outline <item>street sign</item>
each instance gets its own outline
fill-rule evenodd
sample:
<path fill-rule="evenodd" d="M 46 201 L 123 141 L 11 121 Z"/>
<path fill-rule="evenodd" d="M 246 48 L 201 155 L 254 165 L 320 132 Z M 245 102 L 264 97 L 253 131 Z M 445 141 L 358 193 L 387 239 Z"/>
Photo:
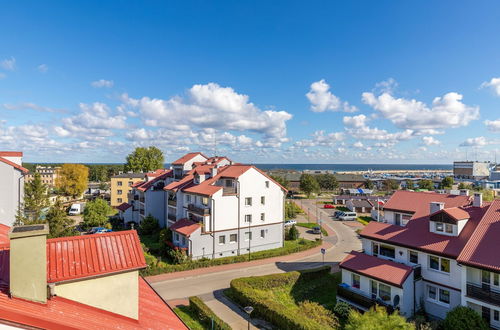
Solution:
<path fill-rule="evenodd" d="M 324 255 L 326 253 L 326 249 L 322 248 L 321 249 L 321 253 Z"/>

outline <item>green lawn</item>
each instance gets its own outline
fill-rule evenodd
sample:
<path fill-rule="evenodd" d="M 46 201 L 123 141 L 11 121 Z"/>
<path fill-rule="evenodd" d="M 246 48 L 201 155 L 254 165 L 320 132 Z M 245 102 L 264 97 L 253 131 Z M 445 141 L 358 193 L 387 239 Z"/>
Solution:
<path fill-rule="evenodd" d="M 297 226 L 311 229 L 319 225 L 315 223 L 297 223 Z M 324 236 L 328 236 L 328 234 L 326 230 L 321 225 L 321 231 L 323 235 Z"/>
<path fill-rule="evenodd" d="M 364 225 L 367 225 L 369 222 L 375 220 L 371 217 L 367 216 L 359 216 L 358 218 L 357 216 L 357 221 Z"/>
<path fill-rule="evenodd" d="M 339 211 L 343 211 L 346 212 L 344 211 L 350 212 L 350 210 L 346 207 L 341 206 L 337 206 L 335 209 Z"/>
<path fill-rule="evenodd" d="M 180 306 L 176 308 L 174 308 L 174 311 L 191 330 L 201 330 L 205 329 L 201 323 L 199 321 L 196 316 L 191 310 L 188 306 Z"/>

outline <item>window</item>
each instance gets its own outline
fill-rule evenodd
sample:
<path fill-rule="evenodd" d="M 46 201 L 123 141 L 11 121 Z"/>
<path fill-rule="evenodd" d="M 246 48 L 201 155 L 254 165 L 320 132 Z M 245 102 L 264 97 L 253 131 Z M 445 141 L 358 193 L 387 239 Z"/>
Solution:
<path fill-rule="evenodd" d="M 448 290 L 440 289 L 439 290 L 439 301 L 443 303 L 448 304 L 450 303 L 450 292 Z"/>
<path fill-rule="evenodd" d="M 499 286 L 499 274 L 495 273 L 493 273 L 493 285 L 498 286 Z"/>
<path fill-rule="evenodd" d="M 261 238 L 265 238 L 265 230 L 261 230 L 260 232 L 260 236 Z"/>
<path fill-rule="evenodd" d="M 221 245 L 225 244 L 225 235 L 221 235 L 220 237 L 219 235 L 219 244 Z"/>
<path fill-rule="evenodd" d="M 118 181 L 117 184 L 117 186 L 122 186 L 123 182 L 122 181 Z"/>
<path fill-rule="evenodd" d="M 260 216 L 261 221 L 265 221 L 265 213 L 261 213 Z"/>
<path fill-rule="evenodd" d="M 443 272 L 450 273 L 450 260 L 448 259 L 438 257 L 434 256 L 429 256 L 429 268 L 432 269 Z"/>
<path fill-rule="evenodd" d="M 418 253 L 415 251 L 409 251 L 409 262 L 414 264 L 418 264 Z"/>
<path fill-rule="evenodd" d="M 129 181 L 128 184 L 129 188 L 130 187 L 133 185 L 133 181 Z"/>
<path fill-rule="evenodd" d="M 493 317 L 494 321 L 499 321 L 500 317 L 499 316 L 499 312 L 498 310 L 494 310 Z"/>
<path fill-rule="evenodd" d="M 261 196 L 261 204 L 264 205 L 265 205 L 265 196 Z"/>
<path fill-rule="evenodd" d="M 453 232 L 453 225 L 449 224 L 445 224 L 445 232 L 448 233 L 452 234 Z"/>
<path fill-rule="evenodd" d="M 391 299 L 391 290 L 390 286 L 380 283 L 379 284 L 379 297 L 384 301 L 390 301 Z"/>
<path fill-rule="evenodd" d="M 443 232 L 443 223 L 441 222 L 435 222 L 435 231 L 438 232 Z"/>
<path fill-rule="evenodd" d="M 371 295 L 373 299 L 376 299 L 378 292 L 377 282 L 376 282 L 372 280 L 370 280 L 370 285 Z"/>
<path fill-rule="evenodd" d="M 177 233 L 175 233 L 175 240 L 178 241 L 179 241 L 179 234 Z"/>
<path fill-rule="evenodd" d="M 186 239 L 183 235 L 182 237 L 182 245 L 185 245 L 186 243 Z"/>
<path fill-rule="evenodd" d="M 360 287 L 360 276 L 356 274 L 352 274 L 352 287 L 357 288 L 359 289 Z"/>
<path fill-rule="evenodd" d="M 380 255 L 390 258 L 395 258 L 395 249 L 396 248 L 385 245 L 380 245 Z"/>
<path fill-rule="evenodd" d="M 251 206 L 252 204 L 252 198 L 250 197 L 246 197 L 245 200 L 245 205 L 247 206 Z"/>
<path fill-rule="evenodd" d="M 379 245 L 375 243 L 372 243 L 372 252 L 373 256 L 378 256 L 379 252 Z"/>
<path fill-rule="evenodd" d="M 232 187 L 232 180 L 226 179 L 225 182 L 225 186 L 228 187 Z"/>
<path fill-rule="evenodd" d="M 252 239 L 252 233 L 250 232 L 245 232 L 245 241 L 248 241 Z"/>
<path fill-rule="evenodd" d="M 208 206 L 208 198 L 206 197 L 202 197 L 202 204 L 206 206 L 207 204 Z"/>
<path fill-rule="evenodd" d="M 122 190 L 117 190 L 117 193 L 118 195 L 122 195 Z"/>
<path fill-rule="evenodd" d="M 122 198 L 117 198 L 117 201 L 118 203 L 122 203 Z"/>
<path fill-rule="evenodd" d="M 186 195 L 186 198 L 187 202 L 191 202 L 191 195 Z"/>
<path fill-rule="evenodd" d="M 436 300 L 436 291 L 437 291 L 436 287 L 432 286 L 428 286 L 428 298 L 434 300 Z"/>
<path fill-rule="evenodd" d="M 269 188 L 269 181 L 265 181 L 265 187 L 268 188 Z"/>
<path fill-rule="evenodd" d="M 230 243 L 236 243 L 237 241 L 237 234 L 230 234 Z"/>
<path fill-rule="evenodd" d="M 251 223 L 252 221 L 252 216 L 251 214 L 247 214 L 246 216 L 245 214 L 245 222 Z"/>

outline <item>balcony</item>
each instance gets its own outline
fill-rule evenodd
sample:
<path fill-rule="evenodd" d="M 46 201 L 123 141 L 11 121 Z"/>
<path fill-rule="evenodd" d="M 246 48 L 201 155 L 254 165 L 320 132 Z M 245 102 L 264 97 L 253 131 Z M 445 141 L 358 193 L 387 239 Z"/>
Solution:
<path fill-rule="evenodd" d="M 237 189 L 234 187 L 223 187 L 223 195 L 236 195 L 237 193 Z"/>
<path fill-rule="evenodd" d="M 167 220 L 176 221 L 176 215 L 174 214 L 168 214 L 167 218 L 169 219 Z"/>
<path fill-rule="evenodd" d="M 199 214 L 200 215 L 205 216 L 210 214 L 210 210 L 209 208 L 199 207 L 193 204 L 188 204 L 188 211 Z"/>
<path fill-rule="evenodd" d="M 484 288 L 480 285 L 474 284 L 469 282 L 467 285 L 467 297 L 473 298 L 478 300 L 498 306 L 500 306 L 500 292 L 493 291 L 486 286 Z"/>
<path fill-rule="evenodd" d="M 394 309 L 392 306 L 378 299 L 374 299 L 367 296 L 363 294 L 358 291 L 354 291 L 354 289 L 349 288 L 339 285 L 337 288 L 337 297 L 338 297 L 355 305 L 367 310 L 376 305 L 382 306 L 386 308 L 388 313 L 393 313 Z"/>
<path fill-rule="evenodd" d="M 176 207 L 177 202 L 175 201 L 177 200 L 174 200 L 168 199 L 168 205 L 171 206 Z"/>
<path fill-rule="evenodd" d="M 143 203 L 145 202 L 145 198 L 144 197 L 140 197 L 139 200 L 142 204 Z"/>
<path fill-rule="evenodd" d="M 142 216 L 143 215 L 145 214 L 144 209 L 140 209 L 139 212 Z"/>

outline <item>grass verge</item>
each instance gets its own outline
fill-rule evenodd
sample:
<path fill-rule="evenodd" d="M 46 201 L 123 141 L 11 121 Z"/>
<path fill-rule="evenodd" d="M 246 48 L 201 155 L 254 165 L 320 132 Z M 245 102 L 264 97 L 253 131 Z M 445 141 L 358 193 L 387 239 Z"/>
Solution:
<path fill-rule="evenodd" d="M 373 218 L 368 216 L 358 216 L 357 219 L 358 222 L 364 225 L 366 225 L 371 221 L 373 221 Z"/>
<path fill-rule="evenodd" d="M 197 318 L 195 312 L 194 314 L 188 306 L 181 306 L 174 308 L 174 312 L 177 314 L 188 327 L 191 330 L 203 330 L 205 329 L 203 325 Z"/>
<path fill-rule="evenodd" d="M 297 223 L 297 226 L 311 229 L 319 225 L 315 223 Z M 328 232 L 321 226 L 321 231 L 323 236 L 328 236 Z"/>

